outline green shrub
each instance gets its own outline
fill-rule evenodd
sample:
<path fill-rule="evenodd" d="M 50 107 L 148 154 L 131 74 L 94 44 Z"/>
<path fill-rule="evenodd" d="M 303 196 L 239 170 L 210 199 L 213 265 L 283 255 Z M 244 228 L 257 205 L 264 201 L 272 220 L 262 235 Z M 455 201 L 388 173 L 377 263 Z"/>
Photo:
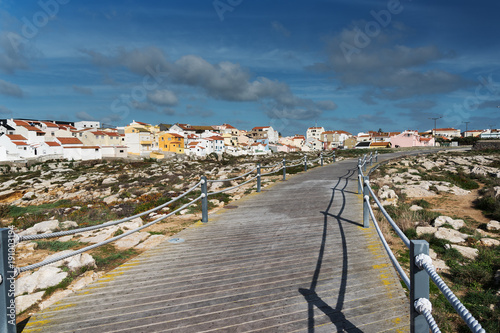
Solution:
<path fill-rule="evenodd" d="M 58 241 L 36 241 L 37 247 L 39 249 L 48 249 L 55 252 L 58 252 L 70 249 L 73 249 L 80 245 L 81 245 L 81 243 L 77 241 L 68 241 L 64 242 Z"/>

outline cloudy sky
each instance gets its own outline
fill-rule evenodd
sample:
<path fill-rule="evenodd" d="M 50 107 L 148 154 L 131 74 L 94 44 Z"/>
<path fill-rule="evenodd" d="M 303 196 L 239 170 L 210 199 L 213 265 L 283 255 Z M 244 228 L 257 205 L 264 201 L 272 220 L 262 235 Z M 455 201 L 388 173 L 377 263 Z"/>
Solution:
<path fill-rule="evenodd" d="M 443 117 L 437 121 L 438 127 L 448 127 L 476 129 L 500 127 L 500 28 L 500 2 L 491 0 L 466 1 L 422 0 L 405 1 L 383 0 L 182 0 L 154 1 L 0 0 L 0 118 L 8 117 L 69 120 L 98 120 L 111 125 L 123 125 L 135 120 L 153 123 L 188 123 L 199 125 L 228 123 L 247 130 L 255 126 L 272 125 L 286 135 L 304 132 L 307 127 L 317 124 L 329 129 L 341 129 L 353 132 L 382 129 L 388 131 L 411 129 L 427 130 L 433 127 L 433 117 Z"/>

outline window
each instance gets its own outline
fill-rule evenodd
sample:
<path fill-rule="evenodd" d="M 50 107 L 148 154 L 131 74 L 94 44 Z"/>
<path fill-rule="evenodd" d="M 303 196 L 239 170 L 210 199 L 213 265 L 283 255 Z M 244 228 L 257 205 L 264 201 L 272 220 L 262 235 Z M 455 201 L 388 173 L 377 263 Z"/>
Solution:
<path fill-rule="evenodd" d="M 124 153 L 124 150 L 119 150 L 120 153 Z"/>

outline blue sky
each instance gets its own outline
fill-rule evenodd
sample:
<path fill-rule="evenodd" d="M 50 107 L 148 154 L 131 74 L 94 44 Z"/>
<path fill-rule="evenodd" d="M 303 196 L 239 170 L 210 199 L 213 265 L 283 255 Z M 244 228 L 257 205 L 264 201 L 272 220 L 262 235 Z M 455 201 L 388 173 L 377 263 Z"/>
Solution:
<path fill-rule="evenodd" d="M 53 0 L 28 1 L 0 0 L 0 117 L 69 120 L 99 120 L 110 125 L 123 125 L 135 120 L 153 123 L 189 123 L 199 125 L 229 123 L 241 129 L 271 125 L 286 135 L 304 132 L 307 127 L 317 124 L 333 130 L 341 129 L 355 133 L 369 130 L 400 131 L 407 129 L 429 130 L 433 127 L 432 117 L 443 117 L 437 121 L 438 127 L 448 127 L 476 129 L 500 127 L 500 47 L 498 36 L 500 5 L 499 1 L 445 1 L 317 0 L 307 1 L 237 0 L 101 1 Z"/>

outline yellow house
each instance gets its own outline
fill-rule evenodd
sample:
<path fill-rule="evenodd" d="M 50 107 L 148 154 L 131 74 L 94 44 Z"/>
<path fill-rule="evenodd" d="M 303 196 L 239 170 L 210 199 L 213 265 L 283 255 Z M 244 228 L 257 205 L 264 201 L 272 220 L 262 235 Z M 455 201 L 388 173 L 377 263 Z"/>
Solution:
<path fill-rule="evenodd" d="M 182 135 L 174 133 L 164 133 L 159 135 L 159 148 L 161 151 L 168 152 L 173 152 L 179 154 L 184 154 L 184 138 Z"/>

